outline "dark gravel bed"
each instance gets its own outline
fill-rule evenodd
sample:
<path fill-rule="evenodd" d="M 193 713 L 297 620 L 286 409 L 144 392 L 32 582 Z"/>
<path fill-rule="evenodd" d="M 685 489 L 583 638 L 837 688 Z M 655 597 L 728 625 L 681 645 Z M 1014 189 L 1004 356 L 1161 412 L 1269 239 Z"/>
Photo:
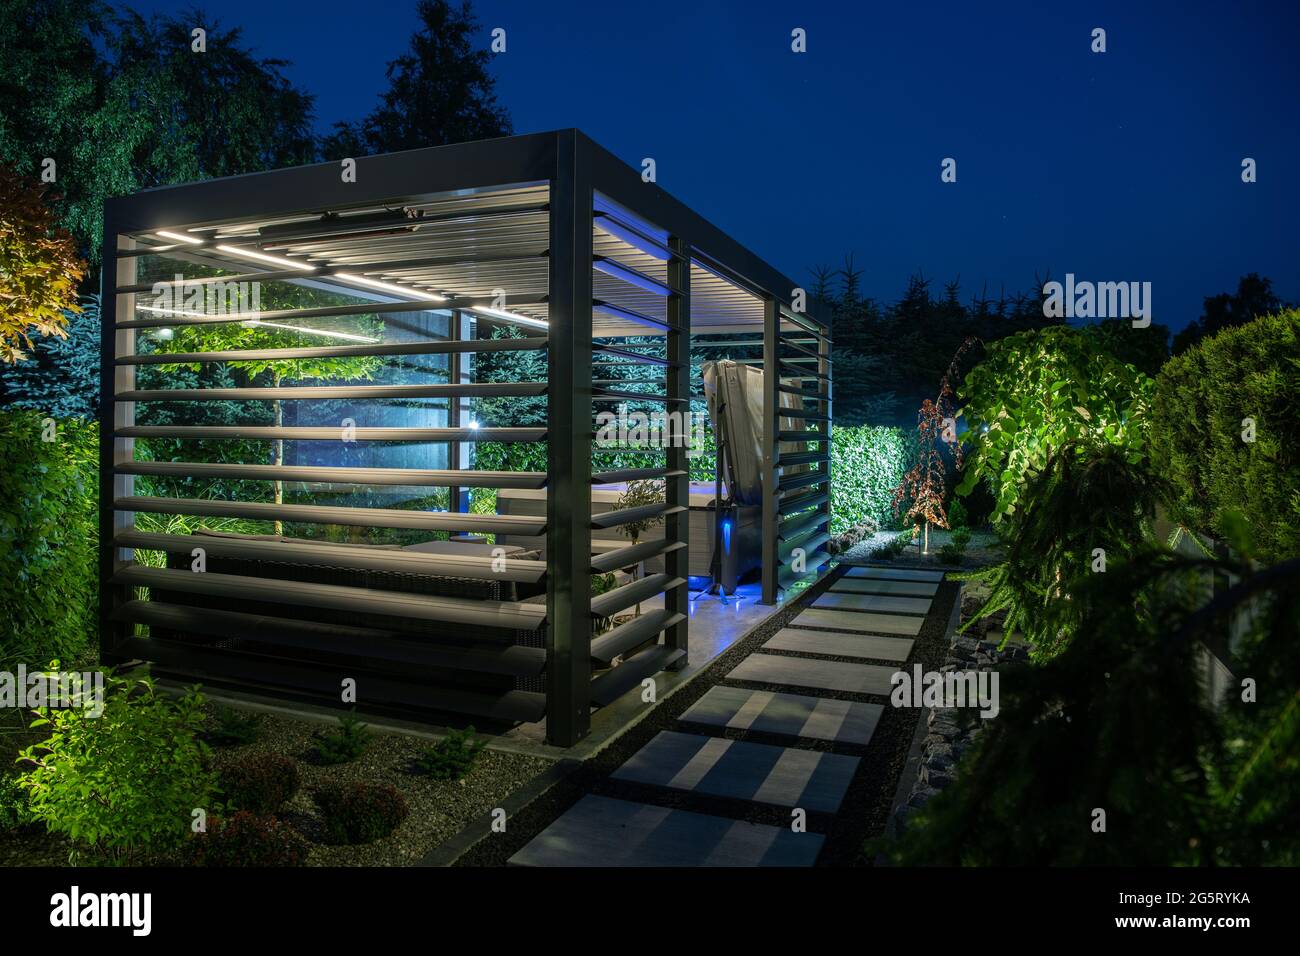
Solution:
<path fill-rule="evenodd" d="M 807 590 L 796 604 L 777 613 L 716 659 L 690 683 L 662 703 L 640 723 L 509 819 L 506 833 L 487 835 L 458 860 L 456 866 L 500 866 L 585 794 L 590 793 L 785 827 L 791 823 L 788 809 L 613 780 L 608 776 L 662 730 L 677 730 L 762 743 L 790 746 L 791 738 L 720 728 L 677 724 L 677 718 L 825 590 L 844 572 L 842 567 Z M 883 832 L 921 710 L 890 708 L 887 698 L 830 692 L 815 692 L 820 696 L 885 704 L 885 711 L 869 745 L 864 748 L 801 738 L 800 745 L 814 750 L 857 756 L 861 762 L 838 815 L 808 812 L 808 830 L 827 835 L 818 865 L 868 865 L 871 861 L 862 848 L 866 840 Z M 916 661 L 936 670 L 947 643 L 943 638 L 960 585 L 945 581 L 939 588 L 908 665 Z M 736 681 L 733 686 L 801 692 L 796 688 Z"/>
<path fill-rule="evenodd" d="M 315 741 L 323 725 L 270 714 L 262 719 L 260 738 L 252 744 L 231 748 L 216 748 L 216 762 L 219 766 L 260 751 L 295 757 L 302 786 L 281 815 L 313 841 L 308 860 L 309 866 L 408 866 L 419 862 L 428 852 L 477 817 L 501 805 L 507 796 L 550 766 L 551 760 L 489 749 L 483 750 L 471 770 L 458 782 L 439 782 L 413 770 L 412 763 L 433 741 L 399 734 L 375 732 L 361 756 L 352 762 L 324 767 L 315 757 Z M 411 813 L 390 837 L 369 844 L 335 847 L 318 841 L 319 822 L 310 791 L 325 782 L 391 783 L 405 798 Z"/>

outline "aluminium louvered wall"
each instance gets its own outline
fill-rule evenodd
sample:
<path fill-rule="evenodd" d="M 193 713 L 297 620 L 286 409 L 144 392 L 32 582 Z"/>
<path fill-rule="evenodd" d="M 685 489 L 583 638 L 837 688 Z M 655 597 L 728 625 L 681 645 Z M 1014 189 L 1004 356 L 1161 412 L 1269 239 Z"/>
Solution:
<path fill-rule="evenodd" d="M 101 654 L 106 663 L 145 659 L 168 672 L 278 694 L 338 697 L 342 678 L 355 678 L 362 707 L 378 702 L 404 713 L 454 711 L 506 721 L 546 719 L 548 740 L 568 746 L 588 732 L 591 709 L 662 668 L 686 663 L 686 449 L 672 446 L 640 467 L 592 474 L 592 423 L 597 410 L 628 397 L 599 373 L 612 362 L 642 365 L 654 386 L 635 397 L 673 408 L 688 402 L 690 330 L 757 320 L 751 305 L 764 299 L 788 307 L 794 285 L 658 187 L 574 130 L 358 159 L 352 183 L 331 163 L 145 192 L 106 203 L 101 462 Z M 341 283 L 356 301 L 300 301 L 290 308 L 220 316 L 140 309 L 161 278 L 140 264 L 171 253 L 180 261 L 221 267 L 224 278 L 338 291 Z M 456 446 L 487 441 L 546 445 L 546 471 L 468 471 L 446 454 L 431 467 L 333 460 L 339 423 L 314 421 L 304 408 L 412 406 L 446 403 L 445 422 L 425 411 L 355 426 L 346 440 L 361 448 Z M 446 509 L 377 507 L 350 499 L 266 500 L 266 483 L 365 486 L 371 502 L 387 489 L 544 488 L 544 516 L 465 513 L 450 495 Z M 374 382 L 362 376 L 214 387 L 165 379 L 174 366 L 248 362 L 378 361 L 384 364 L 447 362 L 445 380 Z M 645 512 L 591 515 L 591 484 L 646 477 L 663 480 L 665 537 L 592 556 L 592 533 L 606 536 Z M 353 547 L 348 538 L 377 528 L 418 537 L 447 534 L 544 535 L 545 562 Z M 161 352 L 139 338 L 198 326 L 243 328 L 246 321 L 316 330 L 317 339 L 273 344 Z M 329 543 L 204 535 L 207 570 L 190 570 L 196 536 L 170 532 L 159 517 L 217 522 L 234 520 L 333 531 Z M 546 382 L 466 382 L 461 363 L 486 353 L 545 349 Z M 210 408 L 262 407 L 274 397 L 274 421 L 137 422 L 137 410 L 186 401 Z M 542 427 L 460 421 L 461 403 L 504 396 L 546 402 Z M 288 457 L 215 456 L 215 460 L 136 454 L 144 442 L 281 443 Z M 666 569 L 592 599 L 590 576 L 658 555 Z M 467 341 L 458 336 L 465 313 L 489 317 L 503 308 L 524 337 Z M 187 483 L 263 488 L 262 495 L 137 493 L 137 479 L 164 489 Z M 662 594 L 664 604 L 593 639 L 593 621 Z M 372 226 L 397 207 L 420 215 L 418 228 Z M 663 343 L 651 350 L 620 345 L 619 338 L 651 334 Z M 446 314 L 448 334 L 431 334 L 429 316 Z M 454 578 L 464 594 L 428 584 Z"/>

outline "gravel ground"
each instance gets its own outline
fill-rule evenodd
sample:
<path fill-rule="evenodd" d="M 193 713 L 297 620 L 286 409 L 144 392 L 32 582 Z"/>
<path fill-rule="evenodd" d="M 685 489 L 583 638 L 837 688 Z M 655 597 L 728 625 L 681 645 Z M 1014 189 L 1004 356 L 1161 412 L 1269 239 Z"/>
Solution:
<path fill-rule="evenodd" d="M 508 795 L 551 766 L 548 759 L 484 749 L 472 769 L 461 782 L 438 782 L 410 770 L 411 761 L 433 742 L 397 734 L 373 734 L 364 753 L 354 762 L 331 766 L 318 765 L 315 758 L 315 739 L 324 725 L 265 714 L 261 720 L 259 740 L 245 746 L 214 748 L 214 763 L 219 767 L 252 753 L 271 752 L 292 756 L 298 763 L 300 788 L 281 815 L 312 841 L 308 866 L 405 866 L 417 864 L 425 855 L 476 818 L 501 805 Z M 393 784 L 405 797 L 411 813 L 394 834 L 383 840 L 360 846 L 332 846 L 319 842 L 319 823 L 310 793 L 313 787 L 329 781 L 358 781 Z M 64 839 L 46 834 L 41 827 L 0 834 L 0 866 L 66 866 L 69 846 Z M 13 734 L 15 728 L 0 727 L 9 752 L 42 738 L 37 733 Z"/>
<path fill-rule="evenodd" d="M 930 554 L 922 554 L 919 546 L 911 546 L 893 561 L 902 566 L 930 566 L 969 569 L 985 566 L 1002 560 L 1001 545 L 996 535 L 990 532 L 974 532 L 965 552 L 965 559 L 961 565 L 943 565 L 936 552 L 951 539 L 951 532 L 932 528 L 929 537 Z M 900 533 L 896 531 L 880 531 L 858 543 L 839 557 L 840 562 L 851 564 L 882 563 L 888 559 L 872 555 L 873 551 L 886 545 Z"/>
<path fill-rule="evenodd" d="M 374 734 L 363 754 L 353 762 L 330 766 L 320 766 L 315 757 L 315 740 L 323 725 L 267 715 L 262 721 L 260 738 L 248 746 L 216 748 L 218 766 L 248 754 L 268 751 L 292 756 L 298 760 L 300 787 L 282 816 L 313 841 L 308 866 L 405 866 L 414 864 L 477 817 L 497 807 L 509 794 L 552 765 L 549 759 L 484 749 L 470 772 L 459 782 L 438 782 L 411 770 L 412 762 L 432 741 L 395 734 Z M 403 793 L 411 813 L 390 838 L 358 846 L 331 846 L 318 842 L 319 825 L 310 790 L 325 782 L 348 782 L 390 783 Z"/>
<path fill-rule="evenodd" d="M 675 729 L 676 719 L 741 661 L 752 653 L 843 573 L 841 568 L 808 589 L 795 606 L 780 611 L 723 654 L 691 682 L 657 707 L 646 719 L 509 819 L 507 832 L 484 838 L 456 862 L 456 866 L 499 866 L 587 792 L 773 825 L 789 826 L 789 811 L 750 803 L 611 780 L 609 775 L 661 730 Z M 838 815 L 808 814 L 809 829 L 828 837 L 817 865 L 845 866 L 870 864 L 863 842 L 883 832 L 920 711 L 887 708 L 867 748 L 828 744 L 823 741 L 801 740 L 799 744 L 814 749 L 857 756 L 862 760 Z M 960 586 L 947 581 L 940 585 L 931 612 L 918 636 L 913 659 L 935 667 L 946 646 L 943 634 Z M 764 743 L 788 745 L 790 740 L 750 732 L 691 726 L 691 732 Z M 829 693 L 842 699 L 888 703 L 885 698 Z M 758 683 L 743 684 L 756 689 L 774 689 Z"/>

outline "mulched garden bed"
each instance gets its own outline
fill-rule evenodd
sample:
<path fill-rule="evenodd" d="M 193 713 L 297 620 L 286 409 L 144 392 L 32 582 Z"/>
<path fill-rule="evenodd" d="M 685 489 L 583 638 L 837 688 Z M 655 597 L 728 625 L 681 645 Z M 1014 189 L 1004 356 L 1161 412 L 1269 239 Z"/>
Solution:
<path fill-rule="evenodd" d="M 676 719 L 801 610 L 844 573 L 842 567 L 806 590 L 797 604 L 779 611 L 711 663 L 701 674 L 656 707 L 649 716 L 509 819 L 505 833 L 487 835 L 456 861 L 457 866 L 500 866 L 585 794 L 590 793 L 785 827 L 791 822 L 787 809 L 758 806 L 752 803 L 611 780 L 608 776 L 660 731 L 676 729 Z M 838 814 L 833 817 L 808 813 L 809 830 L 826 834 L 826 842 L 817 864 L 837 866 L 869 865 L 872 861 L 863 843 L 883 832 L 921 710 L 892 708 L 879 697 L 818 691 L 818 695 L 887 704 L 869 746 L 862 748 L 801 739 L 800 744 L 814 749 L 861 757 L 860 765 Z M 926 669 L 936 669 L 947 647 L 946 630 L 960 585 L 943 581 L 934 597 L 931 612 L 917 637 L 911 662 L 921 662 Z M 764 743 L 790 744 L 789 738 L 773 738 L 763 734 L 692 725 L 691 732 Z M 769 690 L 765 685 L 746 681 L 742 686 Z"/>
<path fill-rule="evenodd" d="M 214 763 L 218 768 L 254 754 L 273 753 L 295 758 L 301 786 L 279 816 L 311 840 L 308 866 L 407 866 L 416 864 L 442 842 L 480 816 L 502 805 L 507 796 L 553 765 L 549 759 L 487 749 L 482 750 L 472 768 L 460 782 L 437 781 L 412 769 L 412 761 L 434 741 L 397 734 L 375 732 L 362 755 L 352 762 L 325 766 L 314 756 L 317 734 L 333 726 L 265 714 L 260 720 L 258 740 L 242 746 L 213 747 Z M 391 784 L 403 794 L 410 814 L 390 837 L 368 844 L 338 847 L 320 842 L 320 824 L 310 791 L 324 783 L 354 781 Z M 14 832 L 0 833 L 0 866 L 66 866 L 69 848 L 65 839 L 47 834 L 42 827 L 27 827 Z M 16 725 L 0 728 L 9 731 L 0 740 L 8 754 L 45 738 L 43 731 L 23 731 Z"/>

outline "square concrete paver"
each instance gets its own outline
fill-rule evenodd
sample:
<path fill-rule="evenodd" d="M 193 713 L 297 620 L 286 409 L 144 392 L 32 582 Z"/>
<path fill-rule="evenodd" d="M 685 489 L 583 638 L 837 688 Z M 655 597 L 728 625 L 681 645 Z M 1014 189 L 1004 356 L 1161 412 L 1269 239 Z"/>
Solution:
<path fill-rule="evenodd" d="M 911 639 L 887 637 L 849 633 L 836 633 L 791 627 L 781 630 L 762 646 L 766 649 L 788 651 L 839 657 L 845 657 L 902 662 L 907 660 L 914 643 Z"/>
<path fill-rule="evenodd" d="M 858 764 L 858 758 L 834 754 L 664 730 L 610 776 L 614 779 L 760 803 L 830 813 L 837 811 Z"/>
<path fill-rule="evenodd" d="M 884 595 L 854 594 L 827 592 L 820 595 L 813 603 L 812 607 L 846 610 L 869 611 L 904 614 L 926 615 L 932 603 L 929 598 L 908 597 Z"/>
<path fill-rule="evenodd" d="M 878 704 L 844 701 L 793 694 L 751 690 L 720 685 L 712 688 L 679 718 L 680 722 L 794 737 L 810 738 L 864 746 L 869 742 L 884 708 Z"/>
<path fill-rule="evenodd" d="M 887 580 L 937 582 L 943 581 L 944 572 L 911 569 L 893 568 L 853 567 L 848 570 L 847 576 L 859 578 L 871 578 Z"/>
<path fill-rule="evenodd" d="M 751 655 L 725 676 L 729 679 L 805 688 L 887 696 L 892 692 L 892 675 L 898 671 L 899 667 L 818 660 L 757 653 Z"/>
<path fill-rule="evenodd" d="M 788 622 L 793 625 L 825 628 L 863 633 L 890 634 L 909 636 L 917 636 L 925 618 L 918 616 L 908 616 L 858 611 L 834 610 L 814 607 L 803 610 Z"/>
<path fill-rule="evenodd" d="M 829 592 L 840 593 L 891 595 L 913 597 L 932 597 L 938 589 L 938 582 L 894 581 L 879 579 L 842 576 L 829 587 Z"/>
<path fill-rule="evenodd" d="M 586 795 L 511 858 L 511 865 L 574 867 L 746 867 L 769 866 L 804 867 L 814 865 L 825 838 L 821 834 L 792 832 L 789 828 L 754 824 L 715 816 L 592 795 Z"/>

